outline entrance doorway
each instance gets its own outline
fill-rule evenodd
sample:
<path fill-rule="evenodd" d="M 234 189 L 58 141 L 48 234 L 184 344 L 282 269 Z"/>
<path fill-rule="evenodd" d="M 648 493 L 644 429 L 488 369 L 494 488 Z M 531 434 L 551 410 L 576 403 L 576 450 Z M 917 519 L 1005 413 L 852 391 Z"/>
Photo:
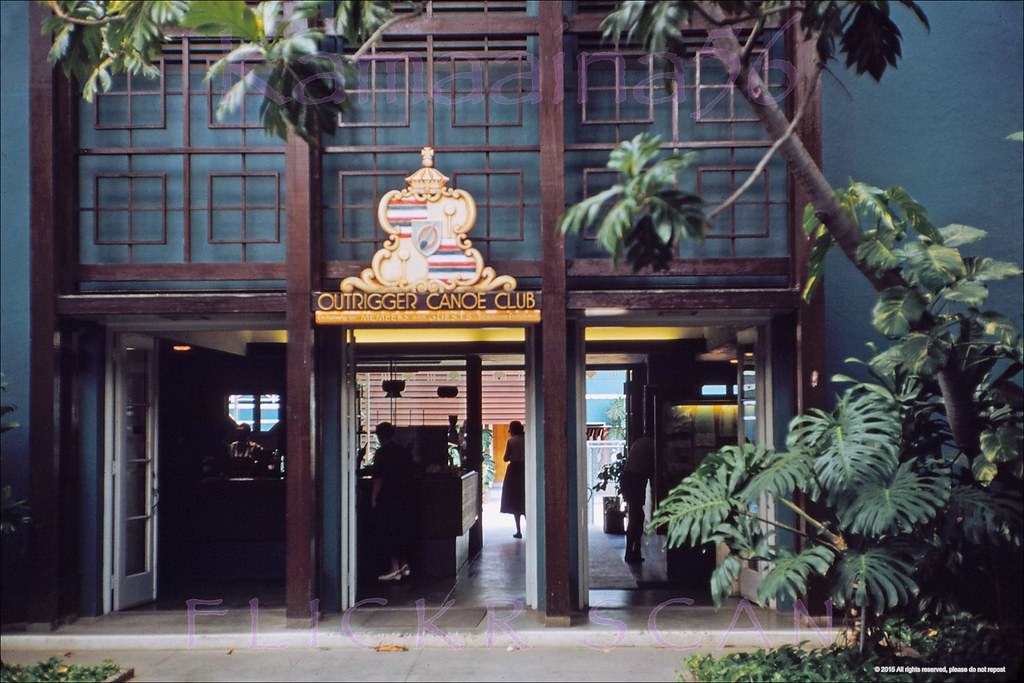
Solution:
<path fill-rule="evenodd" d="M 285 479 L 287 467 L 284 432 L 285 389 L 284 374 L 284 331 L 268 329 L 149 329 L 145 332 L 112 333 L 107 385 L 108 530 L 105 555 L 110 567 L 111 584 L 104 610 L 134 608 L 181 610 L 191 598 L 222 600 L 225 606 L 246 606 L 254 596 L 265 607 L 283 606 L 285 591 Z"/>
<path fill-rule="evenodd" d="M 728 551 L 726 547 L 666 548 L 667 527 L 651 528 L 648 524 L 637 538 L 639 552 L 628 548 L 629 507 L 619 486 L 626 461 L 644 470 L 643 517 L 647 523 L 670 490 L 697 467 L 704 456 L 728 444 L 771 443 L 770 404 L 771 389 L 769 324 L 767 320 L 718 317 L 708 317 L 704 325 L 665 326 L 663 317 L 655 327 L 642 321 L 588 326 L 585 330 L 586 365 L 583 402 L 586 412 L 586 438 L 581 466 L 581 486 L 588 501 L 586 566 L 580 570 L 587 578 L 587 602 L 604 607 L 650 606 L 670 597 L 687 597 L 699 603 L 709 601 L 710 574 Z M 737 595 L 755 595 L 763 567 L 747 567 L 735 588 Z M 652 457 L 645 467 L 639 454 L 629 459 L 630 446 L 647 437 Z"/>
<path fill-rule="evenodd" d="M 341 417 L 341 608 L 372 597 L 388 608 L 414 607 L 418 603 L 438 607 L 453 601 L 458 608 L 478 608 L 482 619 L 488 600 L 530 604 L 531 585 L 536 586 L 537 519 L 535 514 L 536 448 L 534 393 L 527 329 L 441 330 L 451 341 L 436 343 L 429 341 L 439 331 L 395 330 L 348 330 L 343 332 Z M 375 475 L 375 456 L 380 444 L 374 428 L 385 421 L 396 427 L 395 442 L 407 454 L 413 490 L 402 510 L 407 521 L 409 573 L 398 580 L 383 581 L 378 578 L 390 572 L 389 544 L 381 525 L 381 514 L 371 506 Z M 502 460 L 513 420 L 526 425 L 525 517 L 522 521 L 522 538 L 515 538 L 513 517 L 500 511 L 506 466 Z"/>

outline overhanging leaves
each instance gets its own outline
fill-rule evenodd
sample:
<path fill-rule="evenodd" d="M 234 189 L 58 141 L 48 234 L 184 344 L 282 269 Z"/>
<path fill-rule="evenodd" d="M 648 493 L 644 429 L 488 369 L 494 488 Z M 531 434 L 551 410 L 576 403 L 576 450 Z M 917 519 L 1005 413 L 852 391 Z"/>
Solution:
<path fill-rule="evenodd" d="M 898 349 L 903 367 L 915 375 L 933 375 L 944 366 L 951 348 L 950 342 L 939 334 L 931 333 L 914 332 L 906 335 L 900 343 L 893 348 Z"/>
<path fill-rule="evenodd" d="M 934 292 L 966 275 L 965 265 L 958 249 L 936 244 L 926 244 L 920 242 L 908 244 L 903 250 L 908 257 L 907 262 L 908 270 L 921 285 Z"/>
<path fill-rule="evenodd" d="M 693 153 L 661 157 L 660 138 L 644 133 L 621 143 L 610 154 L 607 167 L 619 174 L 621 182 L 569 208 L 559 221 L 562 232 L 576 234 L 596 224 L 596 237 L 617 263 L 624 256 L 635 272 L 649 266 L 656 270 L 665 270 L 674 256 L 676 244 L 683 238 L 702 240 L 707 224 L 702 201 L 697 195 L 674 188 L 679 174 L 696 160 Z"/>
<path fill-rule="evenodd" d="M 881 293 L 872 311 L 873 317 L 872 322 L 875 328 L 886 337 L 894 338 L 906 335 L 921 318 L 926 308 L 926 303 L 916 289 L 908 287 L 893 287 L 885 290 Z"/>
<path fill-rule="evenodd" d="M 996 427 L 991 427 L 982 431 L 980 439 L 981 453 L 989 462 L 998 463 L 1010 462 L 1021 457 L 1022 451 L 1022 440 L 1024 436 L 1018 425 L 1004 425 Z"/>
<path fill-rule="evenodd" d="M 965 258 L 967 276 L 982 282 L 995 281 L 1020 276 L 1022 272 L 1021 268 L 1013 263 L 994 259 L 987 257 Z"/>
<path fill-rule="evenodd" d="M 855 5 L 852 18 L 841 40 L 841 47 L 847 56 L 846 67 L 855 66 L 857 74 L 869 73 L 876 81 L 880 80 L 888 66 L 896 66 L 898 59 L 901 55 L 901 34 L 898 28 L 889 17 L 887 3 L 862 2 Z"/>
<path fill-rule="evenodd" d="M 986 231 L 974 227 L 961 224 L 951 224 L 939 229 L 939 231 L 943 238 L 943 244 L 948 247 L 958 247 L 974 243 L 979 241 L 987 235 Z"/>

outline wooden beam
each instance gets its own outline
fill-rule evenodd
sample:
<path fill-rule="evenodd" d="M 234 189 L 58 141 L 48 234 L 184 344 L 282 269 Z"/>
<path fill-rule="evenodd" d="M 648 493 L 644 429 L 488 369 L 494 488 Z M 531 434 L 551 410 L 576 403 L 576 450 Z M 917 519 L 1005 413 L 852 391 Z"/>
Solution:
<path fill-rule="evenodd" d="M 57 300 L 57 312 L 62 316 L 85 317 L 112 315 L 183 315 L 214 314 L 251 314 L 284 313 L 286 308 L 286 295 L 282 293 L 195 294 L 191 293 L 161 293 L 139 294 L 84 294 L 59 296 Z"/>
<path fill-rule="evenodd" d="M 56 146 L 54 119 L 54 94 L 53 71 L 47 61 L 47 41 L 29 40 L 30 80 L 29 84 L 30 130 L 30 225 L 25 227 L 30 233 L 30 375 L 29 402 L 30 504 L 32 508 L 32 523 L 30 569 L 31 575 L 28 621 L 41 628 L 53 628 L 59 619 L 60 515 L 61 505 L 60 488 L 59 425 L 55 418 L 57 366 L 55 293 L 57 266 L 55 240 L 56 196 L 54 158 Z M 29 11 L 29 25 L 24 29 L 34 33 L 51 12 L 39 3 L 31 3 Z"/>
<path fill-rule="evenodd" d="M 540 30 L 539 17 L 508 13 L 473 13 L 445 12 L 431 15 L 425 14 L 395 23 L 387 31 L 385 35 L 409 37 L 430 36 L 439 37 L 448 36 L 452 37 L 461 36 L 478 38 L 482 36 L 511 36 L 535 34 Z"/>
<path fill-rule="evenodd" d="M 487 260 L 486 265 L 493 267 L 500 276 L 506 274 L 516 278 L 540 277 L 542 273 L 542 265 L 540 261 L 512 260 Z M 340 279 L 357 276 L 368 267 L 368 260 L 348 261 L 325 261 L 322 268 L 324 279 Z"/>
<path fill-rule="evenodd" d="M 568 431 L 567 392 L 568 388 L 567 355 L 566 272 L 564 239 L 558 227 L 558 219 L 565 206 L 564 167 L 563 51 L 563 20 L 561 2 L 540 3 L 539 16 L 540 22 L 539 51 L 541 80 L 539 113 L 541 137 L 540 165 L 542 252 L 543 266 L 542 293 L 544 301 L 544 315 L 541 327 L 542 359 L 544 508 L 545 606 L 546 616 L 552 624 L 567 624 L 571 613 L 571 596 L 569 536 L 566 520 L 574 518 L 568 510 Z"/>
<path fill-rule="evenodd" d="M 628 308 L 632 310 L 667 311 L 677 311 L 721 309 L 795 310 L 799 305 L 799 292 L 791 289 L 738 289 L 690 290 L 673 290 L 571 291 L 567 298 L 568 308 L 574 310 L 618 308 Z M 545 298 L 545 320 L 549 314 Z"/>
<path fill-rule="evenodd" d="M 568 270 L 569 277 L 595 276 L 607 278 L 616 277 L 641 277 L 645 278 L 673 276 L 787 276 L 790 272 L 790 257 L 767 257 L 759 258 L 674 259 L 665 270 L 656 272 L 647 270 L 635 274 L 630 267 L 623 264 L 614 269 L 608 258 L 586 259 L 574 259 L 569 261 Z"/>
<path fill-rule="evenodd" d="M 56 257 L 59 266 L 57 276 L 57 291 L 61 293 L 72 293 L 76 290 L 75 271 L 79 261 L 79 245 L 78 215 L 79 197 L 78 168 L 76 152 L 78 145 L 78 111 L 80 96 L 73 82 L 59 72 L 56 76 L 55 126 L 56 144 L 55 151 L 55 184 L 63 190 L 54 196 L 55 209 L 59 218 L 56 224 L 62 226 L 60 244 Z"/>
<path fill-rule="evenodd" d="M 316 595 L 316 511 L 319 498 L 315 489 L 312 416 L 314 408 L 313 395 L 314 335 L 312 326 L 311 297 L 316 250 L 314 211 L 319 209 L 319 202 L 313 203 L 319 175 L 314 172 L 313 154 L 308 143 L 290 131 L 286 151 L 287 251 L 286 320 L 288 339 L 286 354 L 286 413 L 288 470 L 286 480 L 286 613 L 288 619 L 309 619 L 310 602 Z"/>
<path fill-rule="evenodd" d="M 169 263 L 165 264 L 125 264 L 81 265 L 77 267 L 79 281 L 119 282 L 178 281 L 286 280 L 286 266 L 282 263 L 237 263 L 219 264 L 209 263 L 199 264 L 195 263 L 183 264 Z"/>
<path fill-rule="evenodd" d="M 608 12 L 588 12 L 569 16 L 567 22 L 567 32 L 574 33 L 600 33 L 602 24 Z M 684 26 L 684 31 L 705 31 L 711 28 L 716 28 L 701 16 L 696 15 Z M 753 21 L 732 25 L 736 31 L 747 30 L 753 26 Z M 778 20 L 773 17 L 768 20 L 767 27 L 771 28 L 778 25 Z"/>

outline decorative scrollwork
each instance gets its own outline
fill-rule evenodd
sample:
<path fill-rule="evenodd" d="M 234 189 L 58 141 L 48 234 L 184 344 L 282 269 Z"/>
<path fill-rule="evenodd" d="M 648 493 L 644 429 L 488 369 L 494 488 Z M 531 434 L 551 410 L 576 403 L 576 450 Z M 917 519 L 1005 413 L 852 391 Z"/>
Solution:
<path fill-rule="evenodd" d="M 379 202 L 377 215 L 379 224 L 388 236 L 371 261 L 370 267 L 363 270 L 358 277 L 345 277 L 340 286 L 342 292 L 362 291 L 367 292 L 394 291 L 432 292 L 514 290 L 517 282 L 511 275 L 498 276 L 492 267 L 485 267 L 482 256 L 467 235 L 474 226 L 477 214 L 475 201 L 468 192 L 448 187 L 448 177 L 433 167 L 434 149 L 425 146 L 422 151 L 422 168 L 406 178 L 406 189 L 388 191 Z"/>

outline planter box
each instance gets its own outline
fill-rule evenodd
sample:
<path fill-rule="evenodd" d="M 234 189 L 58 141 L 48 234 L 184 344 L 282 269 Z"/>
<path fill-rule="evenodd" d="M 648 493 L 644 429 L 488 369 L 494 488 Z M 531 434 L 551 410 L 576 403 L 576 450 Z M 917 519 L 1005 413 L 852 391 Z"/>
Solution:
<path fill-rule="evenodd" d="M 625 535 L 625 513 L 621 508 L 621 500 L 617 497 L 606 497 L 603 504 L 604 518 L 603 530 L 605 534 L 621 535 Z"/>

